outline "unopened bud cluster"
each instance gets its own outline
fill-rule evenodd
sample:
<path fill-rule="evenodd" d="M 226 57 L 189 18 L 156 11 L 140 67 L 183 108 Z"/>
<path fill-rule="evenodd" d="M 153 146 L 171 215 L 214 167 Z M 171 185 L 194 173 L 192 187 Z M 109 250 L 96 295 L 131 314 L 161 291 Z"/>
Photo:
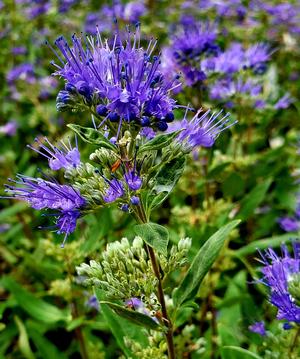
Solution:
<path fill-rule="evenodd" d="M 145 348 L 141 346 L 141 344 L 127 337 L 124 338 L 125 344 L 135 355 L 135 358 L 142 359 L 156 359 L 158 358 L 163 359 L 167 359 L 165 353 L 167 349 L 167 346 L 164 340 L 164 338 L 161 332 L 151 331 L 148 337 L 149 342 L 149 346 Z"/>
<path fill-rule="evenodd" d="M 133 297 L 142 298 L 147 306 L 152 307 L 151 303 L 146 302 L 153 301 L 153 297 L 157 286 L 157 279 L 154 274 L 152 269 L 151 264 L 146 252 L 143 248 L 143 240 L 139 237 L 135 237 L 131 246 L 125 237 L 120 241 L 108 244 L 106 251 L 103 252 L 99 263 L 93 260 L 88 264 L 82 264 L 76 268 L 79 275 L 87 277 L 85 281 L 86 285 L 94 285 L 105 291 L 108 299 L 126 300 Z M 155 303 L 158 303 L 156 298 Z"/>
<path fill-rule="evenodd" d="M 170 251 L 170 254 L 168 258 L 162 255 L 160 255 L 160 261 L 161 267 L 165 275 L 172 272 L 173 271 L 177 268 L 184 266 L 188 261 L 187 255 L 190 249 L 192 242 L 191 238 L 186 237 L 188 238 L 184 238 L 179 241 L 177 246 L 173 245 Z"/>

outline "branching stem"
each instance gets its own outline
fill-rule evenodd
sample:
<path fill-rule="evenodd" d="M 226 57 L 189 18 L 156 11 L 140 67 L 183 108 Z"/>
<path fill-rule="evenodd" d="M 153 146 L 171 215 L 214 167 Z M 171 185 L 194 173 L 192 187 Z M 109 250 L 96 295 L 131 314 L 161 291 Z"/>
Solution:
<path fill-rule="evenodd" d="M 162 311 L 162 317 L 163 321 L 167 328 L 166 334 L 166 338 L 168 349 L 168 355 L 169 359 L 175 359 L 175 352 L 173 338 L 173 328 L 172 323 L 168 315 L 165 301 L 163 288 L 162 283 L 159 266 L 155 253 L 152 247 L 146 244 L 146 248 L 149 255 L 154 273 L 158 281 L 158 299 L 160 303 Z M 141 223 L 147 223 L 148 221 L 146 214 L 142 205 L 138 206 L 138 218 Z"/>

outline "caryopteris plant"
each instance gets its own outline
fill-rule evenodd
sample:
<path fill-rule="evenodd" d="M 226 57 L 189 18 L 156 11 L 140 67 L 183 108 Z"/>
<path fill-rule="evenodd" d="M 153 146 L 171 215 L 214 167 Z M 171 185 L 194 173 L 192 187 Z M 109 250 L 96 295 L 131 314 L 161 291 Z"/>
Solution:
<path fill-rule="evenodd" d="M 59 92 L 57 99 L 57 110 L 77 112 L 78 123 L 67 125 L 76 133 L 75 145 L 62 141 L 55 145 L 46 140 L 37 140 L 38 146 L 29 147 L 46 157 L 51 171 L 63 171 L 65 184 L 45 174 L 35 178 L 19 175 L 6 188 L 8 196 L 28 202 L 34 209 L 45 210 L 54 222 L 53 228 L 64 236 L 62 248 L 69 234 L 75 231 L 78 219 L 101 207 L 114 206 L 134 217 L 136 224 L 134 228 L 135 236 L 132 242 L 125 238 L 108 244 L 106 250 L 98 256 L 99 260 L 81 264 L 77 269 L 87 286 L 93 286 L 103 314 L 124 354 L 129 358 L 170 358 L 181 357 L 182 338 L 189 338 L 193 327 L 187 325 L 181 333 L 178 327 L 183 312 L 186 308 L 195 306 L 194 299 L 204 277 L 215 261 L 225 240 L 238 221 L 231 222 L 220 229 L 206 241 L 194 258 L 187 271 L 181 273 L 182 280 L 175 285 L 170 279 L 174 271 L 187 264 L 187 256 L 192 240 L 184 237 L 175 245 L 169 245 L 169 234 L 166 228 L 151 221 L 152 211 L 160 207 L 175 187 L 185 168 L 187 156 L 195 149 L 201 147 L 212 147 L 219 134 L 234 124 L 228 114 L 181 106 L 172 98 L 172 90 L 179 86 L 178 77 L 166 78 L 160 71 L 160 57 L 156 49 L 156 42 L 153 38 L 142 48 L 139 25 L 134 32 L 117 33 L 112 39 L 103 40 L 98 30 L 96 37 L 81 38 L 73 35 L 71 44 L 63 37 L 56 39 L 54 47 L 50 46 L 56 56 L 55 74 L 65 80 L 65 89 Z M 78 138 L 94 150 L 89 155 L 89 163 L 83 160 L 77 142 Z M 86 111 L 91 115 L 90 127 L 81 126 L 80 116 L 86 117 Z M 192 345 L 201 353 L 204 338 L 199 338 Z M 174 328 L 178 340 L 174 343 Z M 140 333 L 140 325 L 146 333 Z"/>

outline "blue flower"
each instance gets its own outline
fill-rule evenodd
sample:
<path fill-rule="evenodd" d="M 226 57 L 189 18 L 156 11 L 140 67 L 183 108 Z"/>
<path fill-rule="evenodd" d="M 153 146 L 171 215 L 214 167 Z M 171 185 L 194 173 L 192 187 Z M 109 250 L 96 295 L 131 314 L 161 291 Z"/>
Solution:
<path fill-rule="evenodd" d="M 134 190 L 135 191 L 141 188 L 142 184 L 142 180 L 138 174 L 133 170 L 128 172 L 124 175 L 124 178 L 130 190 Z"/>
<path fill-rule="evenodd" d="M 6 191 L 11 197 L 28 202 L 32 208 L 39 210 L 44 209 L 56 210 L 52 215 L 57 219 L 55 225 L 58 233 L 65 233 L 65 238 L 75 230 L 77 219 L 81 216 L 81 211 L 86 205 L 86 200 L 81 196 L 79 192 L 69 185 L 62 185 L 56 182 L 51 182 L 47 180 L 18 175 L 16 180 L 10 180 L 16 185 L 6 185 Z"/>
<path fill-rule="evenodd" d="M 132 123 L 139 124 L 143 116 L 151 117 L 151 127 L 158 129 L 157 123 L 165 120 L 165 116 L 172 111 L 175 106 L 175 101 L 169 97 L 169 93 L 173 86 L 173 81 L 166 81 L 160 71 L 160 56 L 152 56 L 156 46 L 156 41 L 150 40 L 146 49 L 140 48 L 140 37 L 139 26 L 132 38 L 129 32 L 126 40 L 122 42 L 121 35 L 117 34 L 110 46 L 108 41 L 103 41 L 98 30 L 96 38 L 90 37 L 85 42 L 87 46 L 82 45 L 82 40 L 75 35 L 72 36 L 72 48 L 62 36 L 54 42 L 62 54 L 60 55 L 53 49 L 58 57 L 60 64 L 56 64 L 57 70 L 55 74 L 64 78 L 67 82 L 66 90 L 69 88 L 76 92 L 90 106 L 104 105 L 108 111 L 101 122 L 101 126 L 112 119 L 111 112 L 119 117 L 112 122 L 118 122 L 126 127 L 126 123 Z"/>
<path fill-rule="evenodd" d="M 212 147 L 215 141 L 219 134 L 236 123 L 231 121 L 228 113 L 221 117 L 222 111 L 217 113 L 213 113 L 209 110 L 201 115 L 202 111 L 201 108 L 191 120 L 186 119 L 187 111 L 186 112 L 183 120 L 174 123 L 170 129 L 170 132 L 173 132 L 177 130 L 182 130 L 177 137 L 178 142 L 186 152 L 189 152 L 196 147 L 200 146 L 205 147 Z"/>
<path fill-rule="evenodd" d="M 300 274 L 300 243 L 294 242 L 293 244 L 294 258 L 290 255 L 285 245 L 282 246 L 282 255 L 281 257 L 276 254 L 272 248 L 270 248 L 263 253 L 260 253 L 264 267 L 260 268 L 263 274 L 263 278 L 259 281 L 270 288 L 270 292 L 269 299 L 272 304 L 278 308 L 277 319 L 281 319 L 300 324 L 300 307 L 295 302 L 295 300 L 289 292 L 288 288 L 289 282 L 295 274 Z"/>
<path fill-rule="evenodd" d="M 107 181 L 109 185 L 103 198 L 106 203 L 114 202 L 117 199 L 123 196 L 125 192 L 124 193 L 124 188 L 122 182 L 121 182 L 115 178 L 111 180 L 105 180 Z"/>
<path fill-rule="evenodd" d="M 62 140 L 59 147 L 52 145 L 46 137 L 45 140 L 49 147 L 45 145 L 38 139 L 35 140 L 39 145 L 44 152 L 42 152 L 32 146 L 28 145 L 28 147 L 42 155 L 47 158 L 49 163 L 49 167 L 53 170 L 58 170 L 62 168 L 68 169 L 69 168 L 76 168 L 80 163 L 80 155 L 76 142 L 76 147 L 72 148 L 70 141 L 69 142 L 68 147 Z"/>

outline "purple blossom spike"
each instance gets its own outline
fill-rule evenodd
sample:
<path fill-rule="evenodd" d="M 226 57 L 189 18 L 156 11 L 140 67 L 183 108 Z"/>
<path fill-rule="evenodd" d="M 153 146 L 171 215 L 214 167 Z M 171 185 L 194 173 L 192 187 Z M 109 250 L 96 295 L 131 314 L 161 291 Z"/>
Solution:
<path fill-rule="evenodd" d="M 103 198 L 106 203 L 108 203 L 112 202 L 121 197 L 124 195 L 124 188 L 122 182 L 114 178 L 115 179 L 113 179 L 109 181 L 107 180 L 109 184 L 109 187 L 107 188 L 105 196 Z"/>
<path fill-rule="evenodd" d="M 141 118 L 145 116 L 151 117 L 151 126 L 157 128 L 157 121 L 164 121 L 165 116 L 172 111 L 175 106 L 175 101 L 169 95 L 175 80 L 166 80 L 160 71 L 160 56 L 153 55 L 157 42 L 152 38 L 145 49 L 140 46 L 140 31 L 138 26 L 133 37 L 129 31 L 123 42 L 120 35 L 116 34 L 112 42 L 102 40 L 98 29 L 96 37 L 87 37 L 84 45 L 81 38 L 73 34 L 71 47 L 63 37 L 58 38 L 54 43 L 60 51 L 60 55 L 53 49 L 59 61 L 56 67 L 55 75 L 60 76 L 66 80 L 67 84 L 66 88 L 72 88 L 78 96 L 82 96 L 89 104 L 93 103 L 96 107 L 103 104 L 107 109 L 107 115 L 101 122 L 101 127 L 106 121 L 117 122 L 126 128 L 132 122 L 140 124 Z"/>
<path fill-rule="evenodd" d="M 62 185 L 56 182 L 52 182 L 39 178 L 34 178 L 21 175 L 17 175 L 17 180 L 10 179 L 10 182 L 14 182 L 16 186 L 6 185 L 6 192 L 15 198 L 26 201 L 35 209 L 39 210 L 44 209 L 53 209 L 67 211 L 83 208 L 86 203 L 85 199 L 81 196 L 79 192 L 69 185 Z"/>
<path fill-rule="evenodd" d="M 55 226 L 59 234 L 64 233 L 65 237 L 62 246 L 63 248 L 67 236 L 75 230 L 77 220 L 81 214 L 81 210 L 86 206 L 86 200 L 81 196 L 79 192 L 69 185 L 62 185 L 56 182 L 52 182 L 39 178 L 34 178 L 18 175 L 16 180 L 9 180 L 16 185 L 6 185 L 6 191 L 11 197 L 28 202 L 32 208 L 40 210 L 43 209 L 49 209 L 57 211 L 49 215 L 56 217 Z"/>
<path fill-rule="evenodd" d="M 266 335 L 265 324 L 263 321 L 259 321 L 261 322 L 256 322 L 249 326 L 249 330 L 252 332 L 256 333 L 262 336 L 264 336 Z"/>
<path fill-rule="evenodd" d="M 221 117 L 222 111 L 215 113 L 211 114 L 210 109 L 200 116 L 202 112 L 201 108 L 190 121 L 186 119 L 187 111 L 186 112 L 183 120 L 173 124 L 170 132 L 173 132 L 177 130 L 183 130 L 178 134 L 177 140 L 185 150 L 185 151 L 189 152 L 196 147 L 200 146 L 205 147 L 212 147 L 215 141 L 219 134 L 228 128 L 234 125 L 237 121 L 232 122 L 229 117 L 229 113 Z"/>
<path fill-rule="evenodd" d="M 46 137 L 44 139 L 48 146 L 44 145 L 39 139 L 34 140 L 39 144 L 40 151 L 32 146 L 28 145 L 28 147 L 35 151 L 39 153 L 48 159 L 49 163 L 49 167 L 53 170 L 58 170 L 62 168 L 68 169 L 69 168 L 76 168 L 80 163 L 80 154 L 77 145 L 77 140 L 76 143 L 76 147 L 72 148 L 70 141 L 67 146 L 62 140 L 60 143 L 60 147 L 53 146 Z"/>
<path fill-rule="evenodd" d="M 261 253 L 262 260 L 261 261 L 265 267 L 260 268 L 263 274 L 263 278 L 259 281 L 270 288 L 270 292 L 269 299 L 272 304 L 278 308 L 277 319 L 293 322 L 300 324 L 300 307 L 295 302 L 295 300 L 289 292 L 288 289 L 289 282 L 294 275 L 300 273 L 300 242 L 294 242 L 293 247 L 294 257 L 292 257 L 288 251 L 286 246 L 282 244 L 282 256 L 277 255 L 272 248 L 267 249 L 264 253 Z"/>

